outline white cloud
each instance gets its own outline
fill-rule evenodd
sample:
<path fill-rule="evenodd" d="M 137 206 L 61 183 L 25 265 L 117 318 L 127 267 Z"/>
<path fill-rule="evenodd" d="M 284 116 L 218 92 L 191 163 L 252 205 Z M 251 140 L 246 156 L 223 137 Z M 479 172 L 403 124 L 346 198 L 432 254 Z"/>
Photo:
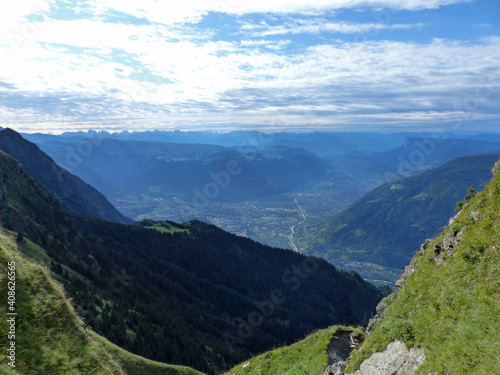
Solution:
<path fill-rule="evenodd" d="M 47 14 L 55 4 L 55 0 L 17 0 L 6 4 L 2 4 L 0 12 L 0 36 L 3 40 L 9 34 L 17 34 L 22 35 L 24 31 L 20 26 L 25 25 L 27 21 L 32 22 L 38 21 L 46 17 Z"/>
<path fill-rule="evenodd" d="M 407 24 L 368 23 L 334 22 L 310 20 L 298 22 L 290 22 L 286 24 L 277 26 L 271 26 L 261 23 L 257 25 L 247 24 L 243 26 L 246 30 L 252 30 L 252 36 L 257 37 L 263 37 L 272 35 L 301 34 L 305 33 L 314 34 L 325 32 L 333 32 L 345 34 L 365 34 L 369 36 L 374 35 L 383 30 L 400 30 L 419 29 L 427 25 L 423 23 Z"/>
<path fill-rule="evenodd" d="M 476 45 L 437 39 L 427 44 L 381 41 L 327 44 L 312 46 L 302 52 L 289 55 L 276 54 L 272 49 L 249 48 L 239 50 L 238 43 L 218 42 L 197 43 L 186 41 L 165 43 L 149 26 L 100 25 L 83 23 L 73 27 L 81 31 L 90 26 L 94 31 L 75 39 L 75 44 L 90 51 L 93 44 L 95 54 L 70 54 L 61 46 L 45 48 L 38 44 L 25 51 L 22 59 L 0 60 L 0 80 L 15 85 L 15 89 L 5 88 L 1 91 L 27 97 L 14 108 L 0 105 L 0 122 L 5 123 L 43 124 L 86 123 L 99 123 L 104 127 L 173 126 L 249 126 L 253 124 L 272 127 L 277 113 L 291 129 L 307 126 L 333 126 L 373 121 L 379 123 L 425 123 L 447 118 L 450 112 L 459 117 L 466 113 L 471 114 L 465 120 L 498 118 L 496 87 L 500 87 L 500 37 L 491 37 Z M 140 82 L 127 78 L 130 73 L 139 73 L 138 68 L 114 61 L 104 52 L 114 47 L 121 48 L 145 67 L 150 67 L 152 73 Z M 62 44 L 69 42 L 54 27 L 53 34 L 47 32 L 40 41 L 56 40 Z M 241 43 L 250 47 L 266 46 L 265 41 L 248 40 Z M 140 43 L 128 37 L 139 33 L 145 36 Z M 44 99 L 47 104 L 44 108 L 32 104 Z M 478 108 L 465 109 L 478 99 Z M 117 28 L 112 32 L 102 32 L 111 26 Z M 7 48 L 2 47 L 0 55 L 5 56 Z"/>
<path fill-rule="evenodd" d="M 293 42 L 289 40 L 281 40 L 275 41 L 263 40 L 245 39 L 240 42 L 240 46 L 247 47 L 262 47 L 274 50 L 280 50 L 289 45 Z"/>
<path fill-rule="evenodd" d="M 393 9 L 434 8 L 461 0 L 370 0 L 264 1 L 256 0 L 164 1 L 144 0 L 139 7 L 127 1 L 109 0 L 93 0 L 94 17 L 89 19 L 68 20 L 29 18 L 30 14 L 39 11 L 38 5 L 13 7 L 9 17 L 1 13 L 0 20 L 14 20 L 0 45 L 0 123 L 27 127 L 66 128 L 70 123 L 77 127 L 98 124 L 109 129 L 121 127 L 219 126 L 274 126 L 278 115 L 292 129 L 310 126 L 336 126 L 366 122 L 389 123 L 421 123 L 437 121 L 452 114 L 467 120 L 500 118 L 497 106 L 500 93 L 490 88 L 500 87 L 500 37 L 492 36 L 475 43 L 435 39 L 427 43 L 363 39 L 353 42 L 335 41 L 319 38 L 297 48 L 295 34 L 316 34 L 324 32 L 375 34 L 381 30 L 422 28 L 424 24 L 357 23 L 326 20 L 322 18 L 289 17 L 278 27 L 264 23 L 243 24 L 233 42 L 215 39 L 218 30 L 197 29 L 181 22 L 199 20 L 206 12 L 218 9 L 227 13 L 272 12 L 305 12 L 346 7 L 389 7 Z M 109 22 L 108 16 L 115 15 L 117 11 L 147 19 L 153 23 L 139 25 Z M 14 30 L 28 30 L 29 26 L 36 30 L 17 44 L 5 37 Z M 475 102 L 478 91 L 481 95 L 477 108 L 466 108 Z M 268 35 L 287 35 L 287 40 L 275 40 Z"/>
<path fill-rule="evenodd" d="M 108 12 L 120 12 L 149 20 L 151 22 L 167 24 L 182 22 L 196 22 L 205 14 L 209 12 L 221 12 L 231 14 L 266 13 L 280 13 L 284 14 L 297 13 L 315 14 L 317 12 L 350 8 L 364 8 L 375 9 L 386 8 L 396 10 L 412 10 L 433 9 L 452 4 L 467 2 L 474 0 L 317 0 L 313 1 L 307 0 L 198 0 L 170 0 L 166 1 L 156 0 L 142 0 L 139 6 L 134 2 L 119 0 L 91 0 L 90 5 L 99 16 Z"/>

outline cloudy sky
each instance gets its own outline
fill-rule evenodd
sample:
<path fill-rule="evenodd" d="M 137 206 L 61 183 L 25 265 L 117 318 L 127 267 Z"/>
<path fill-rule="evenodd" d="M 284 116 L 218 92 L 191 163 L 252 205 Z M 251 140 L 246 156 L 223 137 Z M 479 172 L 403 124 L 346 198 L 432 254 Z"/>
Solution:
<path fill-rule="evenodd" d="M 109 130 L 186 129 L 230 130 L 235 129 L 291 130 L 421 130 L 500 131 L 500 2 L 495 0 L 119 0 L 19 0 L 0 4 L 0 125 L 22 131 L 60 132 L 70 130 L 103 129 Z"/>

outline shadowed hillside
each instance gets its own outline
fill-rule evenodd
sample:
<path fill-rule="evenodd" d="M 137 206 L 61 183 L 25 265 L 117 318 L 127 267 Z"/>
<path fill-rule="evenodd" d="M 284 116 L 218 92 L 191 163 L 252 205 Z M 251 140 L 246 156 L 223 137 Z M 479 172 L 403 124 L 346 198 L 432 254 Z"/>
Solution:
<path fill-rule="evenodd" d="M 99 192 L 94 188 L 60 167 L 47 155 L 34 144 L 24 139 L 21 135 L 10 129 L 0 130 L 0 149 L 20 162 L 33 177 L 44 186 L 56 200 L 60 206 L 62 210 L 81 215 L 95 217 L 122 223 L 132 223 L 132 220 L 124 216 Z"/>

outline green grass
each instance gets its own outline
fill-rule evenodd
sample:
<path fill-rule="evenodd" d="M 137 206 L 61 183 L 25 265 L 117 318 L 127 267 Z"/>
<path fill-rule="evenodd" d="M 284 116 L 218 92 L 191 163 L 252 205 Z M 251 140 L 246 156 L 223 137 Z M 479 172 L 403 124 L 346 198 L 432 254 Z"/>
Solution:
<path fill-rule="evenodd" d="M 39 263 L 49 260 L 44 250 L 29 242 L 22 246 L 27 253 L 35 257 L 38 262 L 29 259 L 22 255 L 16 243 L 14 234 L 0 227 L 0 315 L 5 318 L 7 311 L 7 286 L 8 262 L 16 262 L 16 291 L 15 312 L 17 313 L 15 338 L 16 346 L 16 369 L 9 369 L 4 366 L 0 367 L 0 374 L 22 375 L 41 374 L 109 374 L 150 375 L 203 375 L 189 368 L 158 363 L 133 355 L 119 348 L 91 331 L 88 336 L 82 327 L 82 321 L 77 315 L 61 284 L 54 280 L 49 270 Z M 4 339 L 0 348 L 0 363 L 7 364 L 6 351 L 6 340 Z M 0 319 L 0 331 L 3 335 L 8 330 L 7 319 Z"/>
<path fill-rule="evenodd" d="M 424 201 L 428 198 L 429 198 L 429 195 L 425 193 L 421 193 L 419 194 L 414 196 L 410 199 Z"/>
<path fill-rule="evenodd" d="M 189 230 L 184 228 L 180 228 L 173 225 L 165 222 L 161 222 L 152 226 L 148 226 L 145 228 L 154 229 L 163 233 L 168 233 L 170 234 L 178 232 L 184 232 L 189 233 Z"/>
<path fill-rule="evenodd" d="M 417 374 L 497 374 L 500 364 L 500 281 L 500 176 L 496 176 L 490 184 L 469 203 L 465 205 L 453 224 L 438 237 L 432 240 L 426 250 L 418 253 L 413 260 L 417 266 L 416 271 L 396 294 L 395 300 L 386 310 L 387 316 L 367 339 L 360 350 L 353 354 L 347 372 L 352 372 L 359 367 L 361 362 L 375 352 L 383 351 L 389 343 L 395 339 L 401 340 L 411 347 L 422 347 L 426 353 L 427 359 L 419 369 Z M 435 245 L 441 242 L 444 236 L 452 232 L 463 231 L 463 240 L 455 247 L 453 256 L 444 255 L 446 264 L 437 266 L 434 260 L 436 255 Z M 472 211 L 480 218 L 478 222 L 474 222 Z"/>
<path fill-rule="evenodd" d="M 394 184 L 389 188 L 392 190 L 399 190 L 404 189 L 404 185 L 402 184 Z"/>
<path fill-rule="evenodd" d="M 383 200 L 383 198 L 379 198 L 377 199 L 373 200 L 369 200 L 365 203 L 368 204 L 377 203 Z"/>
<path fill-rule="evenodd" d="M 10 234 L 2 230 L 0 237 L 0 271 L 1 275 L 0 286 L 0 315 L 6 316 L 7 300 L 7 262 L 16 262 L 16 302 L 15 306 L 17 314 L 16 341 L 16 368 L 11 374 L 71 374 L 75 371 L 88 374 L 125 374 L 119 363 L 106 352 L 95 340 L 88 340 L 81 326 L 82 323 L 75 313 L 63 290 L 62 286 L 51 278 L 50 273 L 46 268 L 28 261 L 19 253 Z M 7 327 L 6 319 L 0 319 L 0 332 L 7 332 Z M 6 363 L 5 345 L 0 352 L 0 362 Z"/>
<path fill-rule="evenodd" d="M 297 375 L 323 374 L 328 364 L 328 356 L 327 349 L 335 333 L 341 331 L 354 331 L 362 336 L 361 331 L 353 328 L 334 326 L 323 330 L 320 330 L 310 335 L 304 339 L 294 344 L 267 352 L 257 357 L 253 358 L 238 365 L 226 373 L 226 375 Z"/>
<path fill-rule="evenodd" d="M 53 262 L 57 263 L 48 255 L 46 250 L 28 239 L 24 238 L 23 242 L 17 244 L 19 249 L 22 254 L 40 264 L 49 267 Z M 86 283 L 89 282 L 84 276 L 70 268 L 64 265 L 60 264 L 62 269 L 66 271 L 70 276 L 74 278 L 78 278 Z"/>

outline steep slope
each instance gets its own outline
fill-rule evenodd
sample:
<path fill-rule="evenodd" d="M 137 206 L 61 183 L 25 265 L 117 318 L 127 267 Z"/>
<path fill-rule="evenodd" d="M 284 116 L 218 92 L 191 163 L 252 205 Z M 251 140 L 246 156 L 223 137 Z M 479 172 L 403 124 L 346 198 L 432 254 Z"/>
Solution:
<path fill-rule="evenodd" d="M 63 228 L 69 223 L 60 212 L 56 202 L 26 171 L 19 162 L 0 151 L 0 216 L 1 224 L 8 229 L 17 231 L 37 242 L 41 244 L 48 244 L 49 232 L 50 230 L 53 236 L 57 236 L 63 238 L 66 233 Z"/>
<path fill-rule="evenodd" d="M 82 321 L 76 314 L 71 303 L 61 285 L 54 280 L 46 268 L 22 256 L 18 250 L 14 234 L 0 227 L 0 313 L 5 319 L 0 320 L 0 332 L 9 334 L 9 351 L 2 350 L 0 354 L 1 368 L 0 373 L 13 375 L 18 374 L 37 375 L 70 373 L 99 374 L 162 375 L 203 375 L 197 371 L 183 367 L 171 366 L 146 360 L 126 352 L 89 330 L 85 330 Z M 9 293 L 16 297 L 8 299 Z"/>
<path fill-rule="evenodd" d="M 22 164 L 30 174 L 44 186 L 58 202 L 61 208 L 65 211 L 86 216 L 96 217 L 122 223 L 132 223 L 132 221 L 119 213 L 117 209 L 100 193 L 94 188 L 60 167 L 47 155 L 34 144 L 26 140 L 19 134 L 13 130 L 7 129 L 0 131 L 0 149 L 11 156 Z"/>
<path fill-rule="evenodd" d="M 342 359 L 350 353 L 351 347 L 364 338 L 363 332 L 358 329 L 348 327 L 334 326 L 323 330 L 320 330 L 308 336 L 304 339 L 291 345 L 273 350 L 243 362 L 226 373 L 226 375 L 255 375 L 278 374 L 291 374 L 298 375 L 321 374 L 327 366 L 336 360 Z"/>
<path fill-rule="evenodd" d="M 280 344 L 295 341 L 307 332 L 337 323 L 361 323 L 369 318 L 381 296 L 377 290 L 354 273 L 338 271 L 323 260 L 261 245 L 248 239 L 229 234 L 213 226 L 198 222 L 191 222 L 183 225 L 166 222 L 145 221 L 129 226 L 91 218 L 69 216 L 59 211 L 55 201 L 14 159 L 0 152 L 0 221 L 25 237 L 20 246 L 22 251 L 51 267 L 76 303 L 77 311 L 95 331 L 101 333 L 115 343 L 137 354 L 163 362 L 188 365 L 213 375 L 246 358 Z"/>
<path fill-rule="evenodd" d="M 401 269 L 409 262 L 415 251 L 425 239 L 436 235 L 447 222 L 449 217 L 453 215 L 457 200 L 461 200 L 470 186 L 474 184 L 479 191 L 491 177 L 491 168 L 500 155 L 496 154 L 465 157 L 454 160 L 440 167 L 413 177 L 384 184 L 350 206 L 332 219 L 327 225 L 324 236 L 326 244 L 318 246 L 313 253 L 334 262 L 339 260 L 365 262 Z"/>
<path fill-rule="evenodd" d="M 306 257 L 296 253 L 263 246 L 248 239 L 231 235 L 213 226 L 198 222 L 187 223 L 179 229 L 188 229 L 170 234 L 143 227 L 141 222 L 132 228 L 88 220 L 74 220 L 76 228 L 92 244 L 91 253 L 96 271 L 91 273 L 96 283 L 102 285 L 101 292 L 113 292 L 108 298 L 114 303 L 102 312 L 98 305 L 83 312 L 90 324 L 120 345 L 151 358 L 171 363 L 187 364 L 212 372 L 279 344 L 295 341 L 309 331 L 336 323 L 350 324 L 363 321 L 369 317 L 380 296 L 376 290 L 355 274 L 337 271 L 323 260 Z M 115 294 L 106 282 L 106 275 L 114 274 L 119 276 L 123 274 L 130 280 L 125 284 L 117 283 L 119 287 Z M 92 298 L 81 302 L 84 307 L 95 303 Z M 122 319 L 123 325 L 109 324 Z M 87 296 L 95 292 L 88 288 Z M 147 344 L 156 341 L 154 347 Z M 127 335 L 130 330 L 136 335 Z"/>
<path fill-rule="evenodd" d="M 462 209 L 440 236 L 423 245 L 421 250 L 416 254 L 401 281 L 403 285 L 399 291 L 386 298 L 379 308 L 379 315 L 370 326 L 371 333 L 359 351 L 353 354 L 346 372 L 364 375 L 374 373 L 373 363 L 376 356 L 380 364 L 388 359 L 386 350 L 393 341 L 398 340 L 391 346 L 403 344 L 419 355 L 419 359 L 410 374 L 497 374 L 499 365 L 500 333 L 500 236 L 500 163 L 496 163 L 494 179 Z M 401 355 L 395 355 L 392 362 L 400 361 Z"/>

